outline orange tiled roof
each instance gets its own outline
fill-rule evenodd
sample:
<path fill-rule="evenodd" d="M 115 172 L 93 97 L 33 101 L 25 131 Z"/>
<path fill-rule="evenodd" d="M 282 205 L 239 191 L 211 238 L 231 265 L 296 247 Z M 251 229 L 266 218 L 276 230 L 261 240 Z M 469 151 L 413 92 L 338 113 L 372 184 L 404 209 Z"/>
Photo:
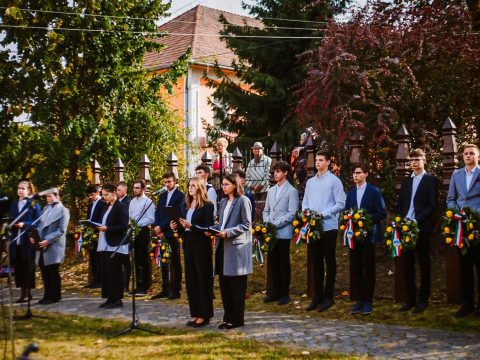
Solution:
<path fill-rule="evenodd" d="M 261 22 L 253 18 L 239 15 L 199 5 L 182 14 L 159 27 L 159 31 L 168 33 L 185 34 L 180 36 L 176 35 L 167 36 L 154 40 L 166 46 L 160 53 L 147 53 L 145 56 L 145 66 L 150 69 L 155 69 L 167 67 L 182 55 L 186 51 L 188 47 L 192 48 L 191 60 L 198 63 L 213 64 L 215 60 L 218 60 L 219 64 L 226 67 L 231 66 L 234 55 L 232 51 L 228 49 L 220 37 L 202 36 L 202 34 L 217 34 L 222 30 L 223 26 L 218 20 L 222 13 L 230 23 L 238 25 L 243 25 L 245 20 L 249 25 L 261 27 Z"/>

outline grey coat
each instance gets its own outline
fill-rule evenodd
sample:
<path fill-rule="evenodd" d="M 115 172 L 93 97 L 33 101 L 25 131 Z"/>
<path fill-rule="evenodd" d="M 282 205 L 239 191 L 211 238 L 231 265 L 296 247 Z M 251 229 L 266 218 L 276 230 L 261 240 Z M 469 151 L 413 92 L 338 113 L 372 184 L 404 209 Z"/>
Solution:
<path fill-rule="evenodd" d="M 470 207 L 480 212 L 480 167 L 477 166 L 474 170 L 473 177 L 468 190 L 466 186 L 466 175 L 465 168 L 458 169 L 453 172 L 450 183 L 447 198 L 447 206 L 453 208 Z"/>
<path fill-rule="evenodd" d="M 44 265 L 49 265 L 62 263 L 65 256 L 66 234 L 70 216 L 69 210 L 60 203 L 58 203 L 54 206 L 48 205 L 43 209 L 42 214 L 44 216 L 40 222 L 37 229 L 39 233 L 41 241 L 47 240 L 48 245 L 43 252 Z M 41 252 L 37 252 L 37 263 Z"/>
<path fill-rule="evenodd" d="M 277 228 L 277 237 L 280 239 L 292 239 L 293 235 L 293 229 L 292 222 L 298 209 L 299 203 L 298 196 L 298 192 L 287 180 L 280 188 L 280 192 L 278 196 L 276 196 L 277 186 L 272 186 L 268 191 L 263 214 L 263 221 L 272 223 Z"/>
<path fill-rule="evenodd" d="M 234 198 L 229 212 L 227 215 L 227 220 L 224 229 L 228 235 L 224 240 L 224 257 L 223 274 L 227 276 L 237 276 L 249 274 L 253 272 L 252 259 L 252 232 L 251 205 L 250 201 L 246 196 L 242 196 Z M 219 216 L 219 223 L 213 227 L 220 230 L 223 223 L 224 212 L 228 199 L 224 198 L 220 201 Z"/>

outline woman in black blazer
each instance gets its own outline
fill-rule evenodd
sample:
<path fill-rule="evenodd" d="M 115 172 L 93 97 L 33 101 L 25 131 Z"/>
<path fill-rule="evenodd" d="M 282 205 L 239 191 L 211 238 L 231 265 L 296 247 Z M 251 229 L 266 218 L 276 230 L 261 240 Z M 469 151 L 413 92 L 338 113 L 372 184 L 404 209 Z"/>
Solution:
<path fill-rule="evenodd" d="M 208 199 L 207 191 L 204 180 L 199 177 L 194 177 L 189 180 L 188 192 L 186 198 L 186 207 L 184 210 L 184 218 L 180 218 L 179 222 L 185 230 L 184 254 L 186 287 L 192 320 L 188 322 L 186 326 L 201 327 L 209 324 L 209 319 L 214 316 L 213 309 L 213 275 L 212 244 L 210 236 L 204 235 L 205 229 L 214 224 L 214 206 Z M 171 226 L 173 230 L 177 229 L 177 224 L 172 221 Z"/>
<path fill-rule="evenodd" d="M 99 238 L 97 250 L 100 254 L 100 262 L 102 278 L 101 284 L 102 284 L 101 292 L 102 298 L 108 299 L 99 307 L 108 309 L 122 307 L 123 291 L 124 287 L 123 280 L 123 269 L 122 265 L 128 257 L 128 241 L 117 249 L 125 235 L 128 227 L 129 218 L 128 211 L 128 207 L 117 200 L 116 191 L 116 186 L 111 183 L 107 183 L 102 186 L 102 196 L 107 203 L 108 207 L 102 218 L 102 225 L 98 227 L 99 232 Z M 111 257 L 114 251 L 118 251 L 113 258 Z"/>

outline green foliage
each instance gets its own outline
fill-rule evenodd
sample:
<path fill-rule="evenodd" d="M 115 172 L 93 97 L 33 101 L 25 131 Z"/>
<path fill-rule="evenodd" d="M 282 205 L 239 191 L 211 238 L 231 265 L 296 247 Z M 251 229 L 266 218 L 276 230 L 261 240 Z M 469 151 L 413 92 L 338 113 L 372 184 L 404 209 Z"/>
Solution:
<path fill-rule="evenodd" d="M 261 0 L 255 5 L 245 5 L 253 16 L 261 21 L 258 26 L 235 25 L 228 22 L 225 18 L 220 18 L 224 25 L 222 33 L 227 35 L 281 37 L 292 36 L 305 38 L 301 39 L 253 38 L 230 37 L 225 39 L 228 48 L 234 52 L 238 60 L 231 64 L 240 82 L 233 81 L 223 73 L 217 64 L 216 69 L 216 79 L 210 78 L 208 85 L 215 89 L 213 96 L 217 101 L 211 103 L 215 116 L 223 129 L 238 133 L 240 141 L 250 145 L 255 140 L 263 141 L 269 148 L 275 140 L 287 147 L 297 143 L 300 131 L 295 127 L 292 90 L 301 82 L 305 75 L 305 69 L 299 64 L 297 56 L 313 46 L 323 34 L 324 22 L 345 7 L 347 1 L 285 0 L 277 1 Z M 281 19 L 305 20 L 305 22 L 286 21 Z M 219 101 L 224 106 L 218 106 Z M 306 37 L 318 37 L 313 39 Z"/>
<path fill-rule="evenodd" d="M 2 14 L 5 36 L 0 43 L 4 48 L 0 53 L 3 65 L 0 69 L 0 85 L 4 90 L 0 95 L 0 134 L 4 140 L 0 145 L 0 159 L 2 166 L 0 181 L 9 187 L 22 178 L 29 177 L 40 187 L 64 184 L 67 201 L 73 202 L 76 197 L 83 196 L 87 177 L 87 167 L 93 159 L 97 159 L 102 167 L 102 179 L 112 179 L 114 159 L 121 158 L 126 165 L 126 177 L 129 181 L 137 176 L 139 158 L 146 153 L 152 162 L 151 170 L 154 182 L 164 169 L 166 156 L 184 142 L 180 122 L 160 99 L 158 93 L 162 87 L 171 93 L 177 77 L 182 74 L 188 54 L 179 59 L 169 74 L 149 74 L 143 65 L 144 53 L 161 51 L 162 46 L 154 40 L 157 27 L 154 21 L 162 17 L 170 5 L 158 1 L 141 1 L 117 0 L 112 1 L 88 0 L 76 1 L 74 7 L 70 1 L 15 1 L 1 0 Z M 27 116 L 27 121 L 21 125 L 15 122 L 15 117 L 23 114 Z M 43 11 L 26 11 L 21 9 L 40 9 Z M 79 31 L 69 31 L 64 29 L 84 29 Z"/>

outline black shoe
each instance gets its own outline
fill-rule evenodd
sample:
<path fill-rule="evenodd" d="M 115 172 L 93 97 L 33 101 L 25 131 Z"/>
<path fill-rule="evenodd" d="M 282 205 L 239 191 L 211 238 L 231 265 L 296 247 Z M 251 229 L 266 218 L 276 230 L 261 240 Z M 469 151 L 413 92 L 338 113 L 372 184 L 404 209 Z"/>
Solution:
<path fill-rule="evenodd" d="M 228 324 L 229 323 L 223 322 L 218 326 L 218 329 L 226 329 L 226 328 Z"/>
<path fill-rule="evenodd" d="M 122 300 L 117 300 L 117 301 L 106 304 L 104 308 L 107 309 L 111 309 L 116 308 L 123 307 L 123 305 Z"/>
<path fill-rule="evenodd" d="M 21 297 L 14 302 L 16 303 L 23 303 L 27 302 L 27 301 L 26 297 Z"/>
<path fill-rule="evenodd" d="M 311 311 L 317 308 L 319 304 L 319 302 L 318 298 L 313 298 L 309 306 L 307 306 L 306 311 Z"/>
<path fill-rule="evenodd" d="M 405 303 L 400 307 L 399 311 L 402 312 L 408 311 L 415 307 L 415 304 L 409 303 Z"/>
<path fill-rule="evenodd" d="M 173 300 L 180 299 L 181 295 L 180 297 L 180 294 L 170 294 L 172 295 L 168 296 L 168 300 Z"/>
<path fill-rule="evenodd" d="M 457 318 L 462 318 L 466 316 L 474 310 L 474 308 L 472 304 L 468 303 L 464 304 L 463 304 L 461 308 L 456 312 L 454 316 Z"/>
<path fill-rule="evenodd" d="M 274 302 L 279 300 L 279 297 L 271 296 L 266 296 L 263 298 L 263 302 L 266 303 Z"/>
<path fill-rule="evenodd" d="M 193 326 L 196 322 L 196 320 L 191 320 L 187 322 L 186 325 L 187 326 Z"/>
<path fill-rule="evenodd" d="M 54 304 L 52 303 L 56 303 L 60 300 L 45 299 L 40 303 L 39 301 L 39 304 L 45 305 Z"/>
<path fill-rule="evenodd" d="M 280 297 L 277 303 L 279 305 L 284 305 L 288 304 L 291 300 L 292 299 L 288 296 L 283 296 L 281 297 Z"/>
<path fill-rule="evenodd" d="M 168 292 L 163 292 L 163 291 L 158 294 L 152 296 L 151 299 L 157 299 L 164 298 L 168 298 L 169 296 Z"/>
<path fill-rule="evenodd" d="M 194 328 L 198 328 L 209 325 L 209 321 L 210 320 L 206 319 L 201 323 L 195 322 L 193 325 Z"/>
<path fill-rule="evenodd" d="M 333 299 L 331 299 L 325 298 L 322 302 L 318 308 L 318 312 L 323 312 L 327 310 L 334 305 L 334 303 Z"/>
<path fill-rule="evenodd" d="M 225 327 L 225 329 L 232 329 L 242 327 L 245 325 L 243 324 L 233 324 L 227 323 Z"/>
<path fill-rule="evenodd" d="M 84 288 L 96 289 L 101 288 L 101 284 L 97 283 L 94 283 L 84 286 Z"/>
<path fill-rule="evenodd" d="M 415 310 L 414 308 L 413 313 L 417 313 L 416 314 L 424 312 L 427 308 L 428 307 L 428 303 L 424 302 L 420 302 L 415 306 Z"/>
<path fill-rule="evenodd" d="M 108 301 L 106 301 L 100 305 L 99 304 L 99 308 L 105 308 L 106 306 L 107 305 L 111 303 L 107 300 Z"/>

